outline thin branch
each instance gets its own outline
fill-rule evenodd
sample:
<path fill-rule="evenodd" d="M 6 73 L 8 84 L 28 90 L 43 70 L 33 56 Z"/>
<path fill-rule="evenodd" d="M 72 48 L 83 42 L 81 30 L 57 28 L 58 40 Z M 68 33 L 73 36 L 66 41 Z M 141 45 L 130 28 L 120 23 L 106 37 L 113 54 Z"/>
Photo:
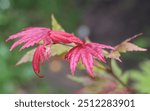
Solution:
<path fill-rule="evenodd" d="M 122 86 L 127 87 L 128 87 L 127 84 L 125 84 L 117 75 L 116 76 L 112 70 L 112 68 L 107 68 L 107 70 L 106 71 L 114 77 Z"/>
<path fill-rule="evenodd" d="M 106 68 L 98 67 L 100 66 L 96 64 L 95 66 L 100 68 L 104 70 L 113 77 L 115 78 L 113 79 L 115 79 L 124 87 L 128 89 L 128 91 L 133 92 L 134 92 L 133 89 L 132 89 L 126 84 L 115 74 L 114 73 L 112 70 L 112 67 L 110 66 L 106 66 Z M 99 59 L 98 61 L 97 59 L 96 61 L 100 63 Z"/>

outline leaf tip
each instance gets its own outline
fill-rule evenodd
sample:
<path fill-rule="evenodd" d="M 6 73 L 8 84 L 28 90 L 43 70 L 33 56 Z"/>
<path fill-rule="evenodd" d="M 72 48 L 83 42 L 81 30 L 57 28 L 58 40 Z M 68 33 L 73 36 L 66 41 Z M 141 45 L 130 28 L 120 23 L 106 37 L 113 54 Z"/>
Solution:
<path fill-rule="evenodd" d="M 142 52 L 143 51 L 148 51 L 148 49 L 143 48 Z"/>
<path fill-rule="evenodd" d="M 21 64 L 18 62 L 14 65 L 17 66 Z"/>
<path fill-rule="evenodd" d="M 40 78 L 44 78 L 44 75 L 40 75 L 40 73 L 39 72 L 35 72 L 36 75 Z"/>

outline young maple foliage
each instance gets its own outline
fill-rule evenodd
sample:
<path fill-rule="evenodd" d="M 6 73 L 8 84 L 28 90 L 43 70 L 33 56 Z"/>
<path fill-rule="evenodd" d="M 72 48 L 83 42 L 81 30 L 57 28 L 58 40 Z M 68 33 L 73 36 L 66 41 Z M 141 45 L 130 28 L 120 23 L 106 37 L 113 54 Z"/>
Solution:
<path fill-rule="evenodd" d="M 43 45 L 39 45 L 36 49 L 33 56 L 32 65 L 35 73 L 41 78 L 45 77 L 40 75 L 39 76 L 40 70 L 40 63 L 43 63 L 44 61 L 49 59 L 50 53 L 50 48 L 45 48 L 47 47 Z"/>
<path fill-rule="evenodd" d="M 12 50 L 19 45 L 23 43 L 25 44 L 21 47 L 20 51 L 21 50 L 25 48 L 29 48 L 27 47 L 34 46 L 36 44 L 37 44 L 41 41 L 43 41 L 45 45 L 48 44 L 50 44 L 52 41 L 49 35 L 50 35 L 51 30 L 49 28 L 39 27 L 29 27 L 31 28 L 26 28 L 21 31 L 21 32 L 11 35 L 6 41 L 13 40 L 11 39 L 19 38 L 19 40 L 13 43 L 13 44 L 10 49 L 10 51 Z"/>
<path fill-rule="evenodd" d="M 79 45 L 78 45 L 73 48 L 67 53 L 65 57 L 67 61 L 68 60 L 70 63 L 70 68 L 73 75 L 74 75 L 75 69 L 77 65 L 78 61 L 79 63 L 80 58 L 82 62 L 85 66 L 87 70 L 92 77 L 94 76 L 93 69 L 93 57 L 99 58 L 97 59 L 103 62 L 105 62 L 104 53 L 103 55 L 102 49 L 104 48 L 111 49 L 115 49 L 112 47 L 107 45 L 95 43 L 84 43 Z"/>
<path fill-rule="evenodd" d="M 50 53 L 50 46 L 51 44 L 62 43 L 66 44 L 69 43 L 81 44 L 84 42 L 80 40 L 80 39 L 76 37 L 72 34 L 68 33 L 64 31 L 54 31 L 48 28 L 42 27 L 29 27 L 31 28 L 26 28 L 20 32 L 12 35 L 5 41 L 8 41 L 17 38 L 19 38 L 19 40 L 14 43 L 13 44 L 10 49 L 10 51 L 12 50 L 19 45 L 23 43 L 25 44 L 19 49 L 21 50 L 27 48 L 31 46 L 34 46 L 35 44 L 39 45 L 36 49 L 34 53 L 34 55 L 32 61 L 32 66 L 34 70 L 34 71 L 37 75 L 40 71 L 40 63 L 42 63 L 49 57 Z M 49 46 L 49 48 L 46 48 L 46 46 Z M 45 56 L 46 54 L 46 58 L 45 60 Z M 43 76 L 38 76 L 41 77 Z"/>
<path fill-rule="evenodd" d="M 20 51 L 21 50 L 25 48 L 29 48 L 27 47 L 33 46 L 40 43 L 40 41 L 44 42 L 45 46 L 46 45 L 53 43 L 73 43 L 71 42 L 78 44 L 82 43 L 82 41 L 78 38 L 76 37 L 72 34 L 62 31 L 54 31 L 48 28 L 42 27 L 29 27 L 31 28 L 26 28 L 20 32 L 12 35 L 5 41 L 7 41 L 17 38 L 19 38 L 19 40 L 12 45 L 10 49 L 11 50 L 12 50 L 19 45 L 23 43 L 25 44 L 21 47 Z"/>
<path fill-rule="evenodd" d="M 52 31 L 51 34 L 51 38 L 54 44 L 55 43 L 66 43 L 64 44 L 70 43 L 81 44 L 84 42 L 72 34 L 64 32 L 65 31 Z"/>

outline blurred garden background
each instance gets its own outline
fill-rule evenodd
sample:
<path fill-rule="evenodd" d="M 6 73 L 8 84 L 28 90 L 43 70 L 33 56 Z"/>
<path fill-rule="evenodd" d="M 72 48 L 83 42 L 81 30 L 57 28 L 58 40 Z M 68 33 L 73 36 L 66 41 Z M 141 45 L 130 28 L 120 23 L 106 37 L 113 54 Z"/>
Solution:
<path fill-rule="evenodd" d="M 18 61 L 29 49 L 22 50 L 22 53 L 18 51 L 19 47 L 11 52 L 10 53 L 9 48 L 13 42 L 6 43 L 5 41 L 8 37 L 10 35 L 20 31 L 22 28 L 34 26 L 39 26 L 50 27 L 51 21 L 51 14 L 54 14 L 56 18 L 66 31 L 75 33 L 77 35 L 82 39 L 88 36 L 91 41 L 108 44 L 114 46 L 127 38 L 139 33 L 143 33 L 142 37 L 137 38 L 134 43 L 140 46 L 145 48 L 150 49 L 150 0 L 86 0 L 0 0 L 0 93 L 74 93 L 82 87 L 81 85 L 68 79 L 67 75 L 71 73 L 67 62 L 59 60 L 59 57 L 52 57 L 49 62 L 45 63 L 41 70 L 45 77 L 44 79 L 40 79 L 34 74 L 31 63 L 27 63 L 17 66 L 15 65 Z M 138 52 L 123 54 L 122 58 L 122 63 L 118 63 L 123 70 L 132 70 L 135 76 L 136 74 L 141 75 L 137 79 L 141 78 L 141 82 L 144 82 L 138 86 L 138 90 L 145 90 L 150 92 L 150 88 L 145 86 L 150 86 L 150 52 L 149 51 L 145 52 Z M 142 74 L 147 76 L 145 78 L 140 77 Z M 145 93 L 144 91 L 141 93 Z"/>

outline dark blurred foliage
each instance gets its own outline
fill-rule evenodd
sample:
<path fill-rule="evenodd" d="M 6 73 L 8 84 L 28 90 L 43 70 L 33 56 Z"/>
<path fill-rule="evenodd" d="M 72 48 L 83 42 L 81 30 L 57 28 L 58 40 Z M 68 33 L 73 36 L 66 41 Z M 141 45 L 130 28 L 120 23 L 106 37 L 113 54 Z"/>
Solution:
<path fill-rule="evenodd" d="M 143 37 L 138 39 L 135 41 L 137 44 L 146 48 L 149 48 L 149 42 L 150 28 L 150 14 L 149 16 L 150 8 L 150 1 L 148 0 L 140 1 L 142 0 L 0 0 L 0 93 L 73 93 L 73 91 L 79 87 L 79 86 L 71 82 L 66 76 L 70 72 L 67 65 L 63 61 L 59 63 L 56 62 L 56 67 L 60 65 L 60 69 L 58 68 L 61 73 L 55 73 L 58 71 L 46 71 L 48 73 L 44 79 L 40 79 L 36 77 L 32 69 L 31 63 L 21 65 L 16 67 L 15 64 L 27 50 L 22 51 L 22 53 L 18 52 L 18 48 L 11 52 L 9 52 L 9 48 L 12 43 L 13 42 L 5 43 L 5 39 L 10 35 L 19 31 L 23 28 L 31 26 L 43 26 L 50 27 L 50 17 L 52 13 L 53 13 L 59 22 L 64 27 L 66 31 L 71 32 L 77 32 L 78 27 L 84 25 L 89 28 L 89 36 L 92 41 L 101 42 L 109 44 L 115 45 L 126 38 L 138 33 L 142 32 L 144 33 Z M 143 60 L 149 56 L 148 52 L 144 54 L 140 53 L 131 54 L 130 56 L 126 54 L 124 57 L 127 57 L 126 61 L 133 60 Z M 51 62 L 47 64 L 50 64 L 54 61 L 52 59 Z M 131 63 L 127 63 L 130 67 Z M 44 70 L 45 67 L 41 68 Z M 48 67 L 52 66 L 47 65 Z"/>
<path fill-rule="evenodd" d="M 127 38 L 139 33 L 143 33 L 143 36 L 138 38 L 134 41 L 137 45 L 150 49 L 150 44 L 149 46 L 150 37 L 149 39 L 150 33 L 150 14 L 149 16 L 150 10 L 150 1 L 148 0 L 140 1 L 142 0 L 93 0 L 89 1 L 89 2 L 86 6 L 85 5 L 86 9 L 84 12 L 84 24 L 86 24 L 90 29 L 90 39 L 93 41 L 98 42 L 102 42 L 106 44 L 116 45 Z M 138 52 L 139 53 L 134 53 L 132 54 L 128 53 L 123 56 L 123 63 L 121 63 L 125 69 L 134 67 L 138 67 L 133 63 L 137 63 L 140 61 L 144 60 L 149 57 L 150 53 L 148 52 L 144 53 Z M 82 0 L 85 1 L 87 0 Z"/>

